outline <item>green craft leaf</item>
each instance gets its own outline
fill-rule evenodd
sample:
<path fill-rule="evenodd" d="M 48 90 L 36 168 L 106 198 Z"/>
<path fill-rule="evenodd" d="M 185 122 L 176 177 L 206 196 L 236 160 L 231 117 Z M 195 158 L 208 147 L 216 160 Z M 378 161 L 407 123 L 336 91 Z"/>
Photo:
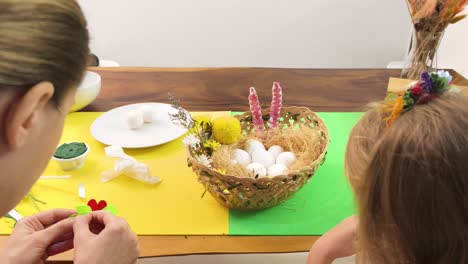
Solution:
<path fill-rule="evenodd" d="M 106 206 L 103 210 L 104 211 L 106 211 L 114 215 L 117 215 L 118 213 L 118 209 L 115 207 L 111 205 Z"/>
<path fill-rule="evenodd" d="M 80 206 L 76 207 L 77 214 L 80 215 L 84 215 L 88 214 L 92 212 L 92 209 L 87 205 L 82 205 L 84 206 Z"/>

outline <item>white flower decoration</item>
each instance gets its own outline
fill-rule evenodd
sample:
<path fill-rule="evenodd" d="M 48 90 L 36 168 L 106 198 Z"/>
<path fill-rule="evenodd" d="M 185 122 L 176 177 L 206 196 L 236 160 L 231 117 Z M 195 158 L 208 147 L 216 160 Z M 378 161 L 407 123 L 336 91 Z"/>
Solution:
<path fill-rule="evenodd" d="M 191 147 L 196 147 L 200 142 L 200 141 L 195 135 L 191 134 L 190 134 L 183 139 L 183 143 L 186 147 L 190 146 Z"/>
<path fill-rule="evenodd" d="M 203 154 L 197 157 L 196 158 L 197 162 L 198 162 L 203 165 L 207 167 L 211 168 L 211 166 L 212 160 L 208 158 L 205 154 Z"/>
<path fill-rule="evenodd" d="M 440 70 L 438 71 L 437 72 L 437 76 L 438 74 L 439 78 L 445 78 L 446 80 L 446 86 L 448 86 L 451 82 L 453 78 L 448 71 Z"/>

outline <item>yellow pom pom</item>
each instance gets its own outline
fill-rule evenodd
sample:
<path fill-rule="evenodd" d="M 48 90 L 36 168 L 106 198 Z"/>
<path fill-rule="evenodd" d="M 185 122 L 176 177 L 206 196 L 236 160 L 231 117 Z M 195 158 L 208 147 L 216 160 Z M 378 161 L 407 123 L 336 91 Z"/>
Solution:
<path fill-rule="evenodd" d="M 221 117 L 212 121 L 213 136 L 215 140 L 223 144 L 229 145 L 237 142 L 241 137 L 241 125 L 238 119 L 231 117 Z"/>

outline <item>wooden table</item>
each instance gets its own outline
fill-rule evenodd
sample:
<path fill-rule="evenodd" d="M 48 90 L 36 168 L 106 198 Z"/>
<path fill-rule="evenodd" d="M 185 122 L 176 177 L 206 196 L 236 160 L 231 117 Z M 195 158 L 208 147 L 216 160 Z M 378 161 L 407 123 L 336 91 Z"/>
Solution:
<path fill-rule="evenodd" d="M 268 104 L 271 99 L 271 87 L 273 81 L 280 81 L 284 90 L 284 104 L 290 106 L 306 106 L 316 111 L 362 111 L 367 103 L 384 98 L 389 78 L 399 76 L 401 70 L 379 69 L 282 69 L 260 68 L 187 68 L 177 69 L 155 68 L 91 68 L 102 76 L 102 92 L 96 101 L 84 111 L 106 111 L 115 107 L 138 102 L 168 102 L 168 93 L 172 93 L 181 100 L 182 106 L 191 111 L 211 111 L 222 110 L 243 111 L 247 109 L 248 87 L 255 86 L 262 101 Z M 318 237 L 314 236 L 253 236 L 247 237 L 237 236 L 139 236 L 142 257 L 214 253 L 267 253 L 300 252 L 307 251 Z M 455 83 L 467 86 L 468 81 L 457 73 L 452 71 Z M 62 261 L 72 259 L 72 252 L 53 258 Z M 5 243 L 6 237 L 0 238 L 0 246 Z"/>

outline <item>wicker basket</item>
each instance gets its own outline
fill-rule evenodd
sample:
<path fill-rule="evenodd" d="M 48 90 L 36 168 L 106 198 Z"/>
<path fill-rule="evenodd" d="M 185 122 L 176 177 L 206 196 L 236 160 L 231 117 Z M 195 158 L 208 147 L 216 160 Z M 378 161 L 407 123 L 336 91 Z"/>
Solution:
<path fill-rule="evenodd" d="M 304 107 L 283 107 L 281 116 L 280 127 L 289 126 L 300 123 L 304 124 L 317 131 L 320 136 L 320 141 L 316 143 L 321 145 L 321 152 L 316 160 L 311 161 L 310 166 L 304 168 L 299 171 L 293 171 L 287 175 L 270 178 L 244 178 L 221 174 L 220 172 L 211 169 L 199 163 L 189 154 L 188 160 L 188 164 L 198 176 L 199 180 L 221 205 L 229 208 L 246 211 L 257 210 L 273 207 L 285 201 L 304 186 L 312 177 L 321 164 L 325 161 L 326 154 L 329 141 L 329 136 L 327 128 L 321 119 L 312 111 Z M 252 131 L 250 112 L 236 117 L 240 120 L 244 134 Z M 269 115 L 264 112 L 264 120 L 269 120 Z"/>

